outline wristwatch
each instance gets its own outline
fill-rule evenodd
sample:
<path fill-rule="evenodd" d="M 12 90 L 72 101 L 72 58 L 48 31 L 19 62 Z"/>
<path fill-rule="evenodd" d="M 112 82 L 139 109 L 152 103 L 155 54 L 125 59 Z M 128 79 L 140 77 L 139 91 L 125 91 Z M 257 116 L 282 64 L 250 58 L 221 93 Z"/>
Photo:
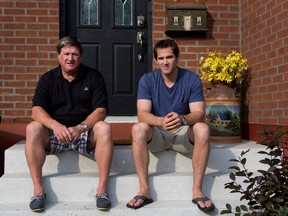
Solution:
<path fill-rule="evenodd" d="M 188 124 L 188 123 L 184 115 L 182 115 L 182 124 L 183 126 L 187 126 Z"/>
<path fill-rule="evenodd" d="M 82 122 L 81 121 L 80 126 L 84 133 L 85 132 L 88 130 L 88 126 L 84 123 Z"/>

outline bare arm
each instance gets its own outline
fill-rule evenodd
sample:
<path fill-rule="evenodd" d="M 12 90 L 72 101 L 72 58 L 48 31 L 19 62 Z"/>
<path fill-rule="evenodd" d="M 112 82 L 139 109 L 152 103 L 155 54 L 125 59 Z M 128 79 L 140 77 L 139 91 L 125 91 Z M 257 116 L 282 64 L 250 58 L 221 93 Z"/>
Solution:
<path fill-rule="evenodd" d="M 54 135 L 56 136 L 60 143 L 66 143 L 75 142 L 80 136 L 83 131 L 82 130 L 80 126 L 81 125 L 75 125 L 77 126 L 67 128 L 66 126 L 60 123 L 51 117 L 42 107 L 38 106 L 34 106 L 32 109 L 32 119 L 39 122 L 49 129 L 53 130 Z M 83 121 L 88 127 L 90 130 L 96 123 L 97 122 L 103 120 L 106 118 L 106 109 L 104 108 L 97 108 Z"/>
<path fill-rule="evenodd" d="M 82 122 L 88 126 L 88 130 L 92 128 L 98 121 L 103 121 L 106 117 L 106 109 L 104 108 L 97 108 Z M 73 127 L 69 127 L 68 130 L 70 131 L 72 138 L 71 142 L 75 142 L 80 136 L 82 132 L 83 132 L 81 126 L 80 128 L 80 124 L 77 125 Z"/>
<path fill-rule="evenodd" d="M 38 106 L 33 106 L 32 109 L 32 116 L 31 114 L 32 119 L 39 122 L 45 126 L 46 127 L 53 130 L 56 128 L 61 126 L 61 124 L 50 116 L 42 107 Z"/>
<path fill-rule="evenodd" d="M 183 117 L 177 113 L 173 112 L 169 113 L 164 117 L 158 117 L 151 113 L 152 108 L 152 104 L 150 100 L 146 100 L 142 99 L 137 101 L 137 109 L 138 119 L 140 122 L 144 122 L 152 126 L 161 126 L 163 129 L 168 130 L 174 130 L 182 126 L 182 119 Z M 204 102 L 195 102 L 189 104 L 190 112 L 192 112 L 185 116 L 186 119 L 188 123 L 188 125 L 192 125 L 198 122 L 205 122 L 205 106 Z"/>
<path fill-rule="evenodd" d="M 88 126 L 88 129 L 90 129 L 99 121 L 104 121 L 106 117 L 106 113 L 107 113 L 105 108 L 99 108 L 95 109 L 83 122 Z"/>
<path fill-rule="evenodd" d="M 53 130 L 54 135 L 55 135 L 60 143 L 67 143 L 72 141 L 73 140 L 71 132 L 70 132 L 66 126 L 60 123 L 51 117 L 42 107 L 38 106 L 34 106 L 32 109 L 32 116 L 31 114 L 32 119 L 39 122 L 49 129 Z"/>
<path fill-rule="evenodd" d="M 194 124 L 198 122 L 205 122 L 205 107 L 204 102 L 194 102 L 189 104 L 190 113 L 185 116 L 185 118 L 187 121 L 187 125 L 189 126 Z M 172 113 L 168 113 L 164 118 L 162 127 L 166 130 L 174 130 L 178 128 L 184 124 L 182 124 L 183 120 L 183 115 L 181 115 L 175 112 L 170 112 Z"/>
<path fill-rule="evenodd" d="M 137 101 L 137 110 L 138 118 L 139 122 L 144 122 L 152 126 L 159 126 L 161 127 L 165 130 L 174 130 L 181 126 L 182 122 L 182 116 L 181 116 L 174 112 L 168 113 L 165 117 L 157 116 L 151 113 L 152 107 L 152 102 L 149 100 L 141 99 Z"/>
<path fill-rule="evenodd" d="M 185 116 L 188 123 L 188 125 L 192 125 L 198 122 L 205 122 L 205 106 L 204 102 L 194 102 L 189 104 L 190 112 L 192 112 Z"/>
<path fill-rule="evenodd" d="M 150 100 L 140 99 L 141 100 L 137 100 L 137 113 L 139 122 L 144 122 L 152 126 L 162 126 L 163 122 L 163 117 L 158 117 L 151 113 L 152 107 L 152 103 Z"/>

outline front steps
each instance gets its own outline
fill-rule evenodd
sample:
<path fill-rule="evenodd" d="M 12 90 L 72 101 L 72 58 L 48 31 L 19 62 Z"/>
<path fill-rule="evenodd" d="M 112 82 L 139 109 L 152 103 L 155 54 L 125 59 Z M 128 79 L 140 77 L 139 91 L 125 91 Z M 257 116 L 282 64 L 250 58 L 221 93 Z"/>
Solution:
<path fill-rule="evenodd" d="M 97 165 L 94 160 L 73 152 L 67 152 L 56 156 L 52 155 L 47 157 L 43 170 L 44 178 L 44 183 L 47 195 L 47 204 L 46 211 L 42 214 L 55 216 L 62 215 L 150 215 L 166 215 L 168 216 L 177 214 L 186 215 L 205 215 L 191 201 L 192 196 L 191 187 L 193 182 L 192 175 L 191 154 L 180 154 L 173 151 L 167 151 L 155 154 L 150 153 L 149 179 L 150 183 L 151 195 L 155 202 L 137 210 L 133 210 L 126 208 L 126 204 L 138 191 L 138 180 L 131 155 L 131 145 L 127 146 L 116 146 L 111 171 L 111 175 L 108 186 L 110 198 L 112 202 L 112 208 L 107 212 L 103 212 L 96 210 L 94 197 L 96 188 L 98 182 L 97 171 Z M 220 215 L 220 211 L 224 209 L 227 202 L 232 203 L 239 204 L 239 195 L 230 193 L 230 191 L 224 188 L 224 183 L 230 182 L 228 166 L 236 165 L 228 160 L 237 157 L 244 150 L 251 149 L 247 156 L 247 165 L 250 171 L 255 171 L 261 168 L 259 162 L 261 155 L 257 154 L 260 149 L 263 150 L 263 146 L 257 145 L 253 142 L 243 140 L 242 143 L 234 144 L 211 144 L 212 148 L 203 186 L 203 190 L 206 195 L 212 199 L 217 209 L 208 215 Z M 33 191 L 32 182 L 29 173 L 24 153 L 24 142 L 23 140 L 5 151 L 5 172 L 0 181 L 0 215 L 35 215 L 35 213 L 31 212 L 28 205 Z"/>

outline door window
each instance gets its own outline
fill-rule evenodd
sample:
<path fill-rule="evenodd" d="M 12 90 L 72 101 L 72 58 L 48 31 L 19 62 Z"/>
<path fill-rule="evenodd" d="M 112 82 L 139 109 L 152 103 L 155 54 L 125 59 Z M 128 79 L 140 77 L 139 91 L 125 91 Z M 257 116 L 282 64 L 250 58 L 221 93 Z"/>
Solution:
<path fill-rule="evenodd" d="M 99 0 L 80 0 L 80 25 L 85 26 L 91 26 L 89 25 L 98 26 L 99 24 Z"/>
<path fill-rule="evenodd" d="M 114 0 L 115 2 L 115 26 L 132 26 L 133 24 L 133 0 Z"/>

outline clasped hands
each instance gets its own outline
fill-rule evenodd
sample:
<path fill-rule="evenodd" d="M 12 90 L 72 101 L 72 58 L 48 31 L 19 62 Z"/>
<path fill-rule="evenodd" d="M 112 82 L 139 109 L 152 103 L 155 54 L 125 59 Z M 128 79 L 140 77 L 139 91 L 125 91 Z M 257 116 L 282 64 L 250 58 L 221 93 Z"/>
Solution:
<path fill-rule="evenodd" d="M 79 125 L 72 127 L 67 127 L 64 125 L 60 125 L 62 124 L 58 125 L 54 128 L 52 129 L 54 134 L 57 138 L 60 143 L 64 144 L 73 143 L 81 136 L 82 130 L 79 126 Z"/>
<path fill-rule="evenodd" d="M 166 116 L 163 117 L 162 121 L 162 125 L 161 125 L 163 129 L 168 131 L 172 130 L 176 130 L 177 129 L 181 126 L 182 126 L 182 117 L 183 119 L 182 115 L 178 115 L 180 114 L 173 112 L 168 113 Z"/>

